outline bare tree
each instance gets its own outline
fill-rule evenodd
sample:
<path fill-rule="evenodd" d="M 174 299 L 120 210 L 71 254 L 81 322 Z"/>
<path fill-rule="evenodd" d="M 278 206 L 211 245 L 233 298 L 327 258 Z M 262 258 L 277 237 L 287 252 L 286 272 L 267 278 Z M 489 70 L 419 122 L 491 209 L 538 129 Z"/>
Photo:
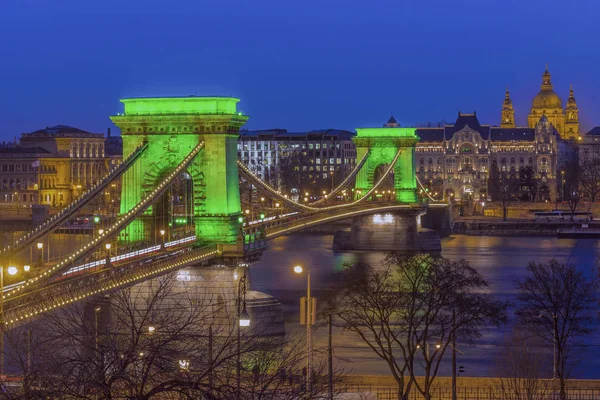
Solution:
<path fill-rule="evenodd" d="M 581 343 L 581 339 L 590 333 L 589 326 L 591 316 L 589 311 L 595 300 L 594 291 L 596 284 L 596 278 L 586 278 L 571 264 L 561 264 L 554 259 L 546 263 L 538 263 L 532 262 L 527 266 L 528 276 L 524 280 L 518 281 L 519 294 L 518 299 L 520 303 L 516 312 L 522 327 L 539 337 L 544 343 L 554 348 L 553 376 L 559 380 L 560 400 L 566 400 L 566 387 L 572 368 L 576 362 L 573 356 L 573 352 Z"/>
<path fill-rule="evenodd" d="M 528 333 L 517 327 L 509 336 L 504 339 L 503 350 L 499 355 L 493 368 L 493 376 L 491 384 L 492 391 L 496 394 L 498 399 L 507 400 L 549 400 L 552 389 L 552 382 L 549 378 L 548 364 L 552 357 L 547 351 L 543 343 L 539 338 Z"/>
<path fill-rule="evenodd" d="M 597 197 L 600 192 L 600 160 L 594 159 L 590 161 L 586 160 L 582 165 L 580 169 L 580 176 L 579 183 L 582 190 L 587 196 L 593 204 L 595 202 Z"/>
<path fill-rule="evenodd" d="M 406 256 L 401 254 L 392 253 L 387 256 L 384 269 L 379 270 L 363 265 L 347 267 L 343 283 L 327 301 L 326 312 L 332 313 L 344 328 L 356 333 L 362 341 L 370 347 L 377 356 L 385 360 L 398 385 L 398 399 L 407 399 L 413 385 L 427 399 L 431 399 L 433 384 L 445 352 L 452 344 L 452 337 L 456 335 L 467 341 L 479 335 L 483 327 L 504 322 L 506 305 L 478 292 L 487 286 L 486 281 L 465 261 L 454 262 L 438 257 L 427 255 Z M 423 373 L 423 380 L 417 380 L 416 375 Z"/>
<path fill-rule="evenodd" d="M 301 376 L 306 354 L 302 341 L 281 336 L 271 337 L 261 330 L 260 323 L 250 328 L 243 328 L 238 343 L 236 314 L 229 303 L 220 296 L 187 290 L 175 281 L 174 275 L 168 275 L 112 294 L 110 298 L 99 302 L 75 305 L 49 315 L 38 323 L 35 332 L 34 355 L 26 353 L 18 332 L 14 332 L 15 365 L 27 379 L 26 386 L 14 398 L 33 398 L 37 395 L 59 399 L 235 399 L 296 399 L 301 392 L 305 381 Z M 322 383 L 323 375 L 315 377 L 314 396 L 323 396 L 327 386 Z M 237 367 L 238 353 L 241 361 L 239 392 L 237 388 Z M 33 365 L 28 367 L 27 360 L 34 358 Z"/>
<path fill-rule="evenodd" d="M 503 221 L 507 221 L 509 207 L 516 199 L 517 186 L 514 178 L 511 178 L 507 176 L 502 176 L 500 182 L 500 191 L 499 195 L 500 197 L 499 202 L 501 206 L 503 213 Z"/>
<path fill-rule="evenodd" d="M 574 215 L 577 209 L 580 199 L 579 193 L 574 189 L 570 189 L 569 191 L 564 194 L 565 198 L 565 199 L 570 210 L 571 215 L 570 220 L 574 222 Z"/>

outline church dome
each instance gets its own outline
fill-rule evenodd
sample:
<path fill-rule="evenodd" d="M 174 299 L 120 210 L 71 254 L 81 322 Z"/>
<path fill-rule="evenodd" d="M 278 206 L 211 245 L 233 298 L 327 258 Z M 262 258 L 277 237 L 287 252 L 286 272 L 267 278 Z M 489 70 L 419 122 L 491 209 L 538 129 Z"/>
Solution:
<path fill-rule="evenodd" d="M 532 108 L 537 109 L 563 109 L 562 101 L 558 95 L 554 91 L 550 89 L 551 90 L 543 90 L 538 93 L 533 99 Z"/>
<path fill-rule="evenodd" d="M 541 91 L 537 94 L 533 100 L 532 107 L 534 109 L 563 109 L 562 101 L 558 95 L 553 91 L 553 86 L 551 82 L 551 75 L 548 69 L 548 65 L 546 65 L 545 71 L 542 77 Z"/>

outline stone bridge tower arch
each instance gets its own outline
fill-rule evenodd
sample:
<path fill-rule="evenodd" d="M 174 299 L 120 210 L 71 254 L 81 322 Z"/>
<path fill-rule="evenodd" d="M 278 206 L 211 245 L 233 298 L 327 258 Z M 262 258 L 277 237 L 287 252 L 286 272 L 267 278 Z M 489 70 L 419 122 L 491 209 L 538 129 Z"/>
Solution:
<path fill-rule="evenodd" d="M 417 190 L 414 157 L 415 146 L 418 140 L 415 128 L 385 127 L 382 128 L 358 128 L 356 136 L 353 140 L 357 151 L 357 159 L 361 159 L 368 150 L 370 152 L 366 162 L 357 175 L 355 187 L 355 192 L 359 196 L 372 188 L 375 183 L 377 167 L 390 165 L 398 151 L 402 151 L 393 169 L 394 175 L 394 189 L 396 193 L 396 201 L 407 203 L 417 202 L 416 188 Z"/>
<path fill-rule="evenodd" d="M 239 130 L 249 118 L 236 110 L 239 99 L 227 97 L 202 97 L 191 96 L 163 98 L 129 98 L 120 100 L 124 105 L 124 112 L 110 118 L 121 129 L 124 156 L 130 153 L 143 142 L 148 142 L 148 148 L 140 158 L 122 177 L 121 213 L 127 212 L 147 194 L 150 188 L 154 187 L 165 171 L 174 169 L 198 143 L 204 141 L 204 148 L 186 171 L 192 178 L 194 203 L 194 222 L 197 239 L 201 243 L 235 244 L 240 231 L 238 218 L 241 214 L 237 160 L 237 143 Z M 129 225 L 121 234 L 120 240 L 132 242 L 143 240 L 152 230 L 149 219 L 141 217 Z M 149 209 L 144 215 L 151 215 L 153 210 Z"/>

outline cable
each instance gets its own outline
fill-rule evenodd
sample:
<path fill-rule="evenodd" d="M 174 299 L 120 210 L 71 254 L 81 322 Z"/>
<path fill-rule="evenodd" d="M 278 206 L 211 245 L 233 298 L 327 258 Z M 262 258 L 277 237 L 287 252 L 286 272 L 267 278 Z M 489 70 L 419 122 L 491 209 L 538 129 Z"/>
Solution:
<path fill-rule="evenodd" d="M 47 269 L 42 273 L 28 280 L 25 284 L 20 286 L 3 296 L 5 299 L 17 292 L 36 282 L 41 278 L 49 278 L 56 274 L 60 273 L 67 268 L 71 264 L 95 251 L 101 243 L 117 234 L 153 203 L 157 196 L 161 194 L 182 170 L 185 170 L 190 163 L 204 147 L 204 142 L 201 142 L 181 161 L 176 168 L 159 183 L 157 187 L 126 213 L 121 216 L 113 225 L 106 229 L 94 239 L 59 263 Z"/>

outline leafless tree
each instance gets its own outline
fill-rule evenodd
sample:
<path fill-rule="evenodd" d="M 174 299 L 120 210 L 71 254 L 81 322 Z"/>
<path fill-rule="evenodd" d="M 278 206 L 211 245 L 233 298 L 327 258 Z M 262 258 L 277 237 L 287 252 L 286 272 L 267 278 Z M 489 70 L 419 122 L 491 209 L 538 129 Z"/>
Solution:
<path fill-rule="evenodd" d="M 565 199 L 570 210 L 571 217 L 570 218 L 571 221 L 574 221 L 574 215 L 577 209 L 580 199 L 579 193 L 574 189 L 570 190 L 564 194 L 565 198 Z"/>
<path fill-rule="evenodd" d="M 509 336 L 504 339 L 503 350 L 499 355 L 492 370 L 493 377 L 491 385 L 492 393 L 496 393 L 496 398 L 504 400 L 549 400 L 552 390 L 552 381 L 548 379 L 551 375 L 548 366 L 552 357 L 539 338 L 528 333 L 517 327 Z"/>
<path fill-rule="evenodd" d="M 595 159 L 590 161 L 584 161 L 580 169 L 579 179 L 579 183 L 582 190 L 585 193 L 592 203 L 595 202 L 597 197 L 600 192 L 600 160 Z"/>
<path fill-rule="evenodd" d="M 427 399 L 431 398 L 433 386 L 441 361 L 452 342 L 453 335 L 457 335 L 462 340 L 468 340 L 479 335 L 485 325 L 502 323 L 505 319 L 506 304 L 497 301 L 479 291 L 487 286 L 486 281 L 464 261 L 454 262 L 438 257 L 427 255 L 406 256 L 401 254 L 391 253 L 386 258 L 384 268 L 379 270 L 365 265 L 348 266 L 343 282 L 326 302 L 326 312 L 334 314 L 342 327 L 355 333 L 375 354 L 386 362 L 398 386 L 397 399 L 408 399 L 412 385 Z M 423 379 L 415 379 L 418 374 L 424 374 Z"/>
<path fill-rule="evenodd" d="M 14 333 L 15 367 L 25 379 L 25 384 L 20 391 L 12 391 L 14 398 L 31 399 L 35 398 L 76 399 L 238 399 L 296 399 L 303 388 L 302 368 L 306 355 L 302 341 L 279 336 L 270 338 L 259 325 L 243 329 L 238 343 L 236 314 L 232 306 L 220 296 L 185 290 L 175 283 L 174 275 L 168 275 L 115 293 L 103 301 L 71 306 L 49 315 L 38 323 L 33 333 L 33 346 L 23 347 L 18 331 Z M 314 384 L 315 394 L 322 397 L 327 385 Z M 241 361 L 239 393 L 237 387 L 237 367 L 238 353 Z M 34 359 L 33 366 L 28 366 L 27 360 Z M 26 353 L 25 348 L 33 349 L 34 353 Z"/>
<path fill-rule="evenodd" d="M 553 375 L 558 379 L 560 391 L 560 400 L 566 400 L 566 387 L 572 368 L 576 362 L 573 351 L 582 344 L 581 339 L 590 333 L 589 324 L 591 319 L 590 308 L 595 302 L 594 290 L 597 281 L 595 277 L 587 278 L 571 264 L 562 264 L 553 259 L 546 263 L 538 263 L 532 262 L 527 266 L 528 276 L 523 280 L 518 281 L 518 299 L 520 303 L 516 312 L 522 327 L 534 334 L 546 344 L 552 347 L 554 352 Z"/>

